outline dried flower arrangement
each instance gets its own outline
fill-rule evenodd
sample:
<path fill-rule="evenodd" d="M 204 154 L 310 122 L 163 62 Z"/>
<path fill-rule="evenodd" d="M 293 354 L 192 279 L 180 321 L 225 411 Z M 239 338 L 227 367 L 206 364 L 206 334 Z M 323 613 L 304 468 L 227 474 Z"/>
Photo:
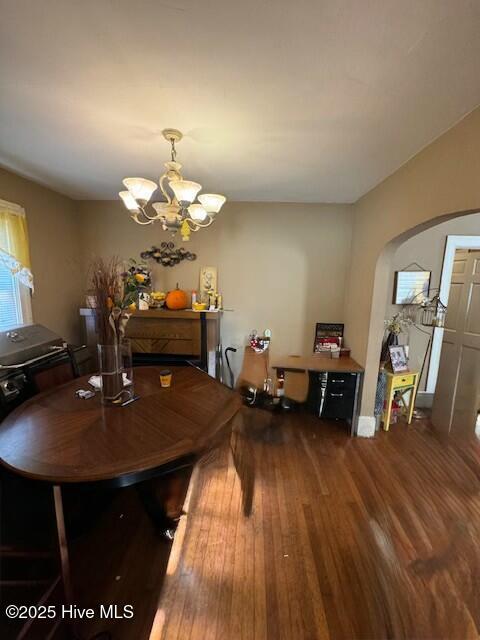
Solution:
<path fill-rule="evenodd" d="M 397 336 L 410 326 L 413 324 L 413 320 L 404 313 L 400 312 L 395 314 L 391 318 L 384 321 L 386 331 Z"/>
<path fill-rule="evenodd" d="M 400 312 L 395 314 L 391 318 L 384 320 L 385 330 L 385 334 L 382 346 L 380 358 L 380 362 L 386 362 L 389 357 L 389 347 L 398 344 L 398 336 L 409 328 L 413 323 L 412 318 L 408 316 L 407 312 L 405 309 Z"/>
<path fill-rule="evenodd" d="M 91 306 L 95 309 L 98 340 L 100 344 L 115 344 L 120 342 L 124 336 L 125 328 L 134 306 L 137 295 L 137 290 L 129 290 L 122 276 L 121 264 L 118 258 L 114 257 L 107 261 L 99 257 L 94 259 L 91 265 L 90 290 L 92 302 Z"/>

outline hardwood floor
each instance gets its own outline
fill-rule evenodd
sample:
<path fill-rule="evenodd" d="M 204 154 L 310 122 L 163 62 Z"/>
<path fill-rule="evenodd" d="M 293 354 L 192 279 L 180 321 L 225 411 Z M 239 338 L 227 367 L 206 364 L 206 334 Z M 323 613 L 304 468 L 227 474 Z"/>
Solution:
<path fill-rule="evenodd" d="M 480 445 L 476 439 L 456 440 L 439 439 L 424 423 L 396 424 L 388 434 L 382 432 L 374 439 L 350 439 L 342 428 L 305 415 L 276 416 L 271 424 L 267 413 L 247 409 L 241 425 L 237 425 L 236 460 L 247 496 L 243 501 L 239 478 L 226 449 L 194 472 L 183 517 L 174 543 L 150 640 L 220 640 L 383 639 L 390 638 L 467 640 L 477 638 L 480 627 Z M 249 492 L 254 477 L 251 517 L 247 517 Z"/>
<path fill-rule="evenodd" d="M 71 541 L 72 566 L 78 605 L 98 607 L 100 603 L 134 606 L 135 618 L 85 621 L 81 626 L 83 638 L 107 628 L 115 640 L 315 640 L 375 640 L 380 639 L 477 640 L 480 621 L 480 443 L 475 439 L 451 440 L 437 436 L 423 423 L 399 424 L 374 439 L 350 439 L 341 426 L 301 414 L 272 417 L 264 411 L 243 410 L 232 439 L 234 457 L 226 446 L 196 467 L 172 550 L 157 536 L 134 487 L 115 491 L 106 508 L 88 509 L 93 526 Z M 188 474 L 172 494 L 172 509 L 177 508 Z M 166 490 L 164 482 L 158 482 L 159 491 Z"/>
<path fill-rule="evenodd" d="M 84 607 L 91 607 L 98 613 L 100 605 L 117 605 L 118 616 L 105 620 L 96 615 L 90 620 L 84 620 L 76 625 L 83 638 L 89 638 L 102 631 L 108 631 L 114 640 L 144 640 L 148 639 L 165 573 L 171 546 L 155 528 L 144 507 L 136 486 L 106 492 L 107 502 L 97 514 L 89 514 L 88 530 L 72 540 L 70 544 L 72 572 L 74 583 L 75 602 Z M 190 467 L 165 476 L 147 481 L 160 502 L 164 504 L 170 516 L 176 516 L 181 511 L 191 472 Z M 120 618 L 126 605 L 133 606 L 133 618 Z M 88 502 L 88 494 L 83 500 Z"/>

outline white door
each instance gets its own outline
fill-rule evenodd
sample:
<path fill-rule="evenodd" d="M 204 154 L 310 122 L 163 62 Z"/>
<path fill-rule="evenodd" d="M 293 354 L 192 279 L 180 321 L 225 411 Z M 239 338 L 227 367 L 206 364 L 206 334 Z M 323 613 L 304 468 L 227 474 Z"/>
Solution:
<path fill-rule="evenodd" d="M 474 433 L 477 414 L 480 409 L 480 251 L 456 250 L 443 338 L 439 370 L 432 411 L 432 421 L 435 427 L 445 433 L 458 434 Z"/>

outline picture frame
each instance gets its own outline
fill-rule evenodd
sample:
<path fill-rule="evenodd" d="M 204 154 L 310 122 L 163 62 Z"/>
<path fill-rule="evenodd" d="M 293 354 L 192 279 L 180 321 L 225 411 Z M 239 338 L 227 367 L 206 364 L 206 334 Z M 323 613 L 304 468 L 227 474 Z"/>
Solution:
<path fill-rule="evenodd" d="M 393 296 L 392 303 L 398 305 L 421 304 L 425 298 L 429 298 L 431 275 L 432 271 L 409 270 L 395 271 L 394 281 Z"/>
<path fill-rule="evenodd" d="M 313 353 L 320 353 L 327 348 L 331 348 L 331 344 L 336 347 L 341 347 L 344 333 L 344 323 L 320 323 L 316 323 Z"/>
<path fill-rule="evenodd" d="M 404 345 L 390 345 L 389 348 L 390 362 L 393 373 L 398 373 L 408 371 L 408 359 L 406 351 Z"/>
<path fill-rule="evenodd" d="M 210 298 L 209 291 L 218 291 L 217 284 L 218 275 L 217 271 L 217 267 L 213 266 L 203 266 L 200 270 L 199 301 L 208 305 L 210 304 Z"/>

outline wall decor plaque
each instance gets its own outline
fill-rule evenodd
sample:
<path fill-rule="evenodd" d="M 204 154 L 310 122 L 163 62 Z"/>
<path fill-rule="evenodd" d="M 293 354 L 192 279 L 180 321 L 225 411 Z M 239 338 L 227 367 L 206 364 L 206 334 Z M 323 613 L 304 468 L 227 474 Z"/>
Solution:
<path fill-rule="evenodd" d="M 197 255 L 187 250 L 183 247 L 176 249 L 173 242 L 162 242 L 160 247 L 152 246 L 150 250 L 145 251 L 140 254 L 140 257 L 144 260 L 152 259 L 163 266 L 168 267 L 172 267 L 180 263 L 181 261 L 186 260 L 193 261 L 197 259 Z"/>
<path fill-rule="evenodd" d="M 210 294 L 212 291 L 217 293 L 217 267 L 213 266 L 203 266 L 200 271 L 200 284 L 199 288 L 200 300 L 203 303 L 209 304 Z"/>

